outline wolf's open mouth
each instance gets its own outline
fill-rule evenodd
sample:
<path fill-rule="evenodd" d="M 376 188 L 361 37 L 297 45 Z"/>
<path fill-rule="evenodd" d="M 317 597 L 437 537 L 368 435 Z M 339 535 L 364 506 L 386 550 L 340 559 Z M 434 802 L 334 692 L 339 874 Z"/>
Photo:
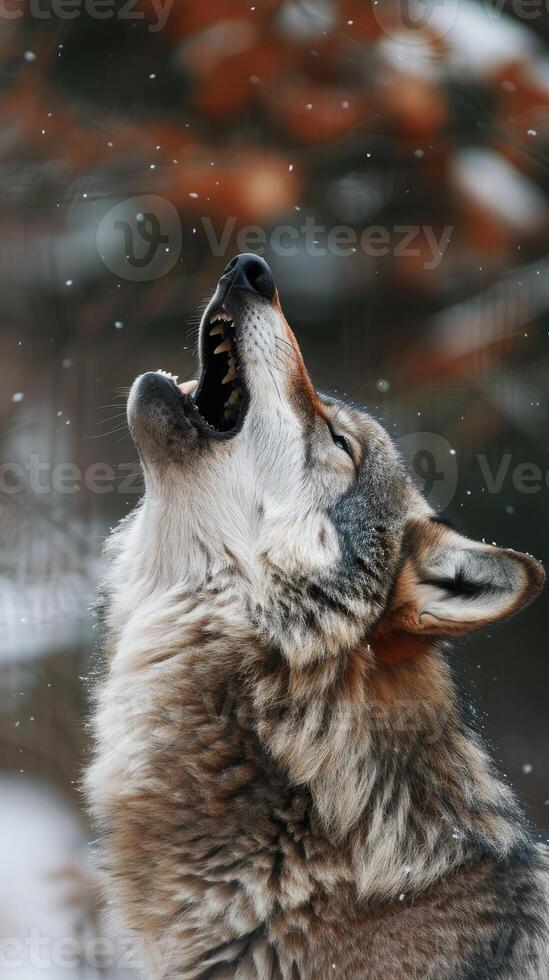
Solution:
<path fill-rule="evenodd" d="M 209 318 L 208 323 L 204 325 L 201 339 L 203 370 L 199 385 L 194 400 L 195 407 L 203 420 L 213 429 L 221 433 L 230 433 L 238 427 L 244 416 L 247 401 L 245 384 L 241 367 L 236 332 L 233 320 L 225 310 L 219 308 Z"/>
<path fill-rule="evenodd" d="M 248 396 L 241 366 L 234 322 L 226 311 L 218 308 L 209 318 L 202 331 L 201 341 L 202 353 L 202 374 L 199 383 L 191 380 L 178 385 L 176 376 L 166 371 L 159 371 L 183 396 L 183 409 L 187 417 L 197 428 L 206 429 L 211 435 L 226 436 L 238 431 L 244 419 L 248 403 Z"/>
<path fill-rule="evenodd" d="M 219 438 L 227 437 L 239 431 L 244 420 L 249 401 L 247 389 L 241 365 L 234 321 L 225 310 L 219 309 L 209 317 L 201 333 L 202 374 L 199 382 L 191 381 L 179 384 L 177 377 L 170 373 L 162 370 L 156 372 L 164 377 L 173 389 L 177 389 L 182 399 L 181 404 L 184 412 L 190 422 L 197 428 Z"/>

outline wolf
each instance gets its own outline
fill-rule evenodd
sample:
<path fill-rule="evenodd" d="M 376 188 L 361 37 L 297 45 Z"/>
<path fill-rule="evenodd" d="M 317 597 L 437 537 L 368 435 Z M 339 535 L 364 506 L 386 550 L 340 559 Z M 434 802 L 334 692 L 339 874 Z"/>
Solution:
<path fill-rule="evenodd" d="M 107 541 L 105 668 L 93 707 L 94 753 L 85 784 L 99 828 L 110 903 L 125 928 L 141 938 L 146 975 L 153 980 L 350 980 L 547 980 L 549 974 L 547 857 L 528 827 L 514 794 L 495 770 L 454 677 L 448 642 L 515 613 L 537 596 L 544 579 L 543 567 L 531 556 L 469 539 L 447 525 L 419 493 L 385 429 L 361 408 L 315 391 L 282 308 L 271 270 L 261 257 L 243 253 L 229 263 L 202 317 L 199 340 L 200 379 L 180 385 L 168 372 L 148 372 L 135 380 L 128 399 L 128 423 L 143 465 L 144 500 Z"/>

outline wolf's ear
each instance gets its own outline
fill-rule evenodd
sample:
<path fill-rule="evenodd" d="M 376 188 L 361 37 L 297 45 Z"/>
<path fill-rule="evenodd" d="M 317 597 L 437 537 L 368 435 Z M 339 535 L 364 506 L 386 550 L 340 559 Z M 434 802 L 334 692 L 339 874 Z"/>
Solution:
<path fill-rule="evenodd" d="M 420 518 L 409 521 L 404 534 L 402 550 L 402 566 L 396 582 L 384 625 L 394 630 L 427 635 L 460 635 L 488 625 L 518 611 L 536 596 L 544 582 L 545 574 L 541 564 L 530 556 L 467 539 L 435 519 Z"/>

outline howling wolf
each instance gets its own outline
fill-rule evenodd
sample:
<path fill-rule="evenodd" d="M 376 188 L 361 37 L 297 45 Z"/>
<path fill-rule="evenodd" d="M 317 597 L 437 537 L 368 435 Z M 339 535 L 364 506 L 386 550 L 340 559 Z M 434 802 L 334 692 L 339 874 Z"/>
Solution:
<path fill-rule="evenodd" d="M 515 797 L 493 768 L 455 685 L 445 649 L 447 638 L 466 634 L 517 612 L 537 595 L 545 574 L 531 556 L 466 539 L 446 525 L 419 494 L 385 430 L 361 409 L 315 391 L 282 311 L 272 273 L 261 258 L 245 253 L 229 263 L 201 320 L 199 381 L 182 384 L 164 371 L 138 377 L 129 396 L 127 420 L 142 461 L 146 490 L 143 501 L 110 539 L 106 603 L 106 664 L 94 710 L 95 754 L 86 779 L 89 799 L 101 831 L 110 902 L 127 929 L 140 936 L 147 954 L 146 976 L 155 980 L 327 980 L 332 977 L 362 980 L 548 980 L 546 857 L 531 836 Z"/>

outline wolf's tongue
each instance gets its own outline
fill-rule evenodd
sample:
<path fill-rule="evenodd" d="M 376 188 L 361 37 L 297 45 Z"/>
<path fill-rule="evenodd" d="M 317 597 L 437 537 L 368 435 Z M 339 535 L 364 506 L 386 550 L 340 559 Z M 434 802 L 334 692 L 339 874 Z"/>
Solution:
<path fill-rule="evenodd" d="M 193 380 L 185 382 L 178 385 L 178 387 L 182 394 L 186 396 L 192 394 L 196 388 L 198 384 L 198 380 Z"/>

